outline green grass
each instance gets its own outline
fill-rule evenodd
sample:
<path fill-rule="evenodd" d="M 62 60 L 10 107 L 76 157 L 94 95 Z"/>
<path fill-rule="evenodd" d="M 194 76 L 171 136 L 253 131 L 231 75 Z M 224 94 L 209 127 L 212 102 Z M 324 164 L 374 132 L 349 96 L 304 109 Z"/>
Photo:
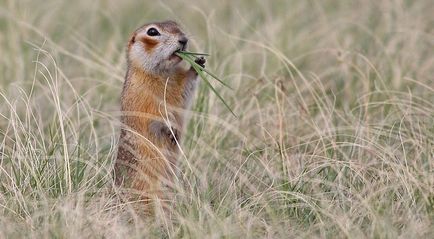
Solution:
<path fill-rule="evenodd" d="M 206 56 L 209 54 L 203 53 L 196 53 L 190 52 L 183 51 L 175 53 L 194 68 L 193 69 L 197 72 L 199 76 L 206 84 L 211 90 L 219 99 L 234 116 L 236 117 L 236 115 L 231 108 L 226 102 L 223 98 L 212 85 L 209 80 L 208 77 L 209 76 L 214 79 L 221 83 L 223 85 L 231 89 L 230 86 L 223 81 L 217 76 L 210 71 L 195 62 L 195 58 L 199 56 Z"/>
<path fill-rule="evenodd" d="M 434 19 L 432 2 L 428 0 L 412 1 L 246 1 L 121 1 L 22 1 L 0 0 L 0 238 L 180 238 L 409 238 L 434 238 L 434 60 Z M 200 85 L 182 147 L 183 153 L 179 160 L 179 174 L 176 180 L 172 214 L 168 217 L 158 214 L 154 220 L 136 214 L 134 203 L 122 203 L 113 189 L 111 176 L 120 125 L 119 99 L 126 67 L 125 46 L 132 31 L 145 22 L 172 19 L 182 24 L 191 40 L 189 52 L 208 52 L 207 68 L 233 89 L 210 80 L 217 94 L 204 82 Z M 233 117 L 218 94 L 238 117 Z"/>

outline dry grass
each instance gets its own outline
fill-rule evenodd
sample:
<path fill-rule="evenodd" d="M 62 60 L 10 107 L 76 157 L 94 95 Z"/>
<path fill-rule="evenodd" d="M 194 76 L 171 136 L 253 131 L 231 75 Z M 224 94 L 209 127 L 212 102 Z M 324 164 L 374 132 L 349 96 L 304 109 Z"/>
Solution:
<path fill-rule="evenodd" d="M 296 237 L 363 238 L 423 238 L 434 237 L 434 18 L 432 1 L 385 1 L 247 1 L 144 1 L 26 1 L 0 0 L 0 238 L 28 237 L 45 238 L 161 238 L 292 238 Z M 203 83 L 197 98 L 183 149 L 173 212 L 170 218 L 157 215 L 157 220 L 149 220 L 136 214 L 132 204 L 121 204 L 112 190 L 111 172 L 118 133 L 119 97 L 126 65 L 124 47 L 130 33 L 143 22 L 173 18 L 184 25 L 193 40 L 190 50 L 209 52 L 208 67 L 232 86 L 234 91 L 215 85 L 239 117 L 234 117 Z"/>

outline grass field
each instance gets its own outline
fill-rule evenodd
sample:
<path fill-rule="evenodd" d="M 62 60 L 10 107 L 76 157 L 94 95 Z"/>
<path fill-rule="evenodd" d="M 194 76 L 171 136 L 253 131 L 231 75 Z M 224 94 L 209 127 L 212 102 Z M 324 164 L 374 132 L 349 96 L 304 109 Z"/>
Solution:
<path fill-rule="evenodd" d="M 431 0 L 287 1 L 228 1 L 183 0 L 171 1 L 65 1 L 0 0 L 0 238 L 313 238 L 434 238 L 434 57 L 434 4 Z M 214 85 L 239 117 L 234 117 L 203 83 L 195 101 L 187 134 L 183 143 L 171 217 L 159 215 L 150 220 L 135 213 L 133 203 L 121 203 L 113 191 L 111 174 L 119 132 L 119 98 L 126 68 L 125 47 L 131 32 L 147 21 L 172 19 L 181 23 L 191 39 L 190 50 L 211 53 L 206 65 L 234 89 Z"/>

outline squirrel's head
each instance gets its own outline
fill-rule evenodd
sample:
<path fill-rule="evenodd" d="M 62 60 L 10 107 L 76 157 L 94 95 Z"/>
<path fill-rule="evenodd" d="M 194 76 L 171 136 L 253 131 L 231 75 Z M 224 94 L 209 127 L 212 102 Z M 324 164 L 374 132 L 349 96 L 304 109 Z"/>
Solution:
<path fill-rule="evenodd" d="M 135 31 L 129 41 L 128 46 L 128 63 L 131 66 L 140 68 L 147 72 L 157 74 L 168 71 L 183 60 L 175 54 L 176 51 L 181 50 L 186 50 L 188 39 L 182 31 L 177 23 L 173 21 L 166 21 L 164 22 L 158 22 L 146 24 Z"/>

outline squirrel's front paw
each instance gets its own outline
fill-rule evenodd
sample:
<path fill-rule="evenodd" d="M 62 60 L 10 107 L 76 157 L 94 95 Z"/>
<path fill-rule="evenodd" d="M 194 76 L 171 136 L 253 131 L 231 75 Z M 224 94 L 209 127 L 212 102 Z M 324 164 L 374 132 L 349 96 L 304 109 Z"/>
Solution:
<path fill-rule="evenodd" d="M 179 141 L 180 135 L 179 130 L 173 127 L 169 128 L 164 122 L 158 121 L 152 121 L 149 126 L 149 129 L 154 136 L 163 140 L 169 141 L 172 145 L 176 145 Z"/>
<path fill-rule="evenodd" d="M 195 63 L 196 63 L 202 67 L 205 68 L 206 59 L 204 57 L 200 57 L 195 59 Z"/>
<path fill-rule="evenodd" d="M 176 129 L 172 127 L 171 130 L 167 127 L 166 128 L 166 134 L 172 145 L 176 145 L 179 140 L 179 133 L 177 129 L 176 131 Z"/>

